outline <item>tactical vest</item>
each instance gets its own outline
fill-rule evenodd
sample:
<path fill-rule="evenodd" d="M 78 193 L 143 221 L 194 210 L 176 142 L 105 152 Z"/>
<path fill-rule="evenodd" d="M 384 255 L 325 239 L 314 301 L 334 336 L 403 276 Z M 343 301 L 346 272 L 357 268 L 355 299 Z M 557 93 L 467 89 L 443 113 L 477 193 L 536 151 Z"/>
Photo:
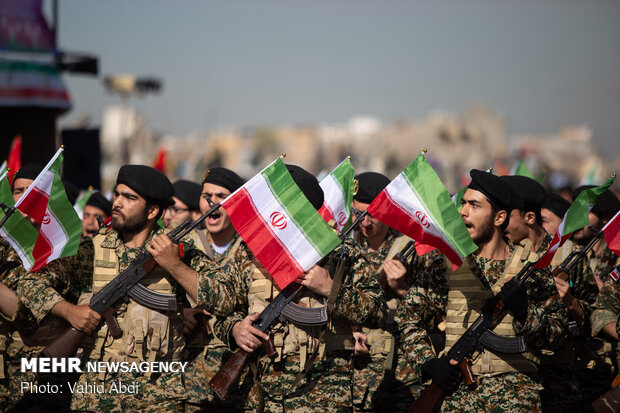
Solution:
<path fill-rule="evenodd" d="M 274 332 L 273 341 L 278 354 L 275 362 L 279 361 L 286 355 L 299 355 L 301 368 L 303 368 L 308 357 L 317 350 L 319 358 L 333 351 L 354 349 L 354 343 L 350 324 L 344 319 L 337 317 L 331 319 L 326 327 L 328 330 L 325 335 L 325 341 L 321 343 L 318 340 L 320 328 L 298 326 L 288 322 L 284 323 Z M 267 306 L 279 293 L 273 284 L 266 270 L 256 260 L 255 262 L 248 298 L 249 305 L 248 314 L 262 312 Z M 310 308 L 314 308 L 325 305 L 325 299 L 305 290 L 305 295 L 297 304 Z"/>
<path fill-rule="evenodd" d="M 130 299 L 128 303 L 115 304 L 115 316 L 122 331 L 122 337 L 115 339 L 108 333 L 107 325 L 103 325 L 98 331 L 93 354 L 96 359 L 103 358 L 103 361 L 180 361 L 185 342 L 183 334 L 183 322 L 182 310 L 162 312 L 147 308 Z M 97 235 L 93 238 L 94 250 L 93 293 L 97 293 L 123 270 L 126 266 L 120 266 L 117 255 L 117 249 L 103 248 L 101 245 L 106 236 L 105 232 Z M 174 291 L 171 283 L 172 277 L 159 266 L 156 266 L 154 270 L 142 279 L 139 283 L 156 292 L 170 294 Z"/>
<path fill-rule="evenodd" d="M 448 299 L 446 322 L 446 343 L 445 354 L 475 321 L 480 314 L 480 311 L 486 300 L 498 293 L 504 283 L 514 277 L 523 266 L 523 261 L 528 257 L 530 248 L 517 247 L 508 259 L 504 273 L 490 290 L 484 286 L 480 280 L 472 271 L 470 265 L 471 256 L 467 257 L 466 262 L 455 271 L 450 271 L 451 265 L 446 258 L 447 278 L 450 289 Z M 474 374 L 480 374 L 491 376 L 509 372 L 537 372 L 536 365 L 531 361 L 533 357 L 527 353 L 519 354 L 505 354 L 497 355 L 484 348 L 473 361 L 472 370 Z M 505 336 L 514 337 L 515 333 L 512 324 L 513 317 L 507 313 L 502 320 L 494 329 L 495 333 Z"/>
<path fill-rule="evenodd" d="M 387 356 L 390 352 L 393 346 L 395 327 L 394 318 L 400 299 L 393 293 L 391 294 L 386 294 L 386 301 L 388 308 L 388 316 L 385 323 L 382 328 L 376 329 L 371 329 L 363 328 L 362 331 L 367 337 L 367 343 L 369 347 L 369 353 L 372 355 L 380 354 Z M 385 260 L 392 259 L 396 254 L 400 252 L 411 239 L 405 236 L 399 236 L 393 243 L 386 256 Z M 382 271 L 383 265 L 377 270 L 379 275 Z"/>

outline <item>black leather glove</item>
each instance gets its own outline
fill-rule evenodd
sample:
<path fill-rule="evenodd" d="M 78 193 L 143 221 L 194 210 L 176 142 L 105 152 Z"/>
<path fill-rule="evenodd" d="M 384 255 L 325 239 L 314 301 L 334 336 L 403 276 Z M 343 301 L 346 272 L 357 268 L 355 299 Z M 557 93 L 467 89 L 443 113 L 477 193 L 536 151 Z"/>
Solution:
<path fill-rule="evenodd" d="M 422 367 L 423 372 L 432 379 L 432 381 L 444 391 L 449 392 L 456 389 L 460 383 L 461 377 L 460 367 L 449 364 L 449 359 L 445 356 L 441 356 L 443 357 L 430 359 Z"/>
<path fill-rule="evenodd" d="M 524 323 L 527 317 L 528 300 L 526 291 L 524 287 L 519 285 L 514 279 L 511 279 L 500 289 L 500 296 L 505 308 L 513 313 L 514 318 L 522 324 Z"/>

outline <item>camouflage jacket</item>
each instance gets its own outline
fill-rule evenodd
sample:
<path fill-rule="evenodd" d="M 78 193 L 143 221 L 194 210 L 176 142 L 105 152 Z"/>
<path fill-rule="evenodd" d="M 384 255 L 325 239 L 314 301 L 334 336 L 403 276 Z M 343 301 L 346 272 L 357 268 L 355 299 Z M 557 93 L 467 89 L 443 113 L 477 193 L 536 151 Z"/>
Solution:
<path fill-rule="evenodd" d="M 444 256 L 437 251 L 429 253 L 425 263 L 421 263 L 417 269 L 416 283 L 412 286 L 397 310 L 396 319 L 401 339 L 401 346 L 410 364 L 414 367 L 418 379 L 422 379 L 421 366 L 430 359 L 436 357 L 427 332 L 435 326 L 439 319 L 445 317 L 449 290 Z M 523 326 L 515 320 L 512 324 L 516 334 L 525 336 L 530 348 L 556 348 L 562 343 L 567 312 L 562 302 L 552 294 L 555 290 L 554 281 L 547 270 L 536 270 L 535 274 L 528 279 L 525 285 L 528 296 L 528 314 Z M 506 260 L 492 260 L 471 255 L 466 259 L 474 273 L 488 289 L 501 277 L 505 269 Z M 509 245 L 511 253 L 515 246 Z"/>
<path fill-rule="evenodd" d="M 11 290 L 16 291 L 18 285 L 23 276 L 26 272 L 22 265 L 21 259 L 17 253 L 7 242 L 0 238 L 0 281 Z M 37 326 L 37 321 L 31 312 L 24 305 L 21 300 L 18 300 L 17 309 L 13 315 L 7 316 L 0 311 L 0 322 L 6 324 L 12 328 L 16 328 L 26 332 L 33 332 Z"/>
<path fill-rule="evenodd" d="M 29 273 L 24 277 L 18 288 L 18 296 L 32 311 L 39 321 L 43 319 L 55 305 L 65 299 L 75 304 L 80 293 L 91 292 L 94 260 L 94 247 L 92 238 L 83 237 L 76 255 L 64 261 L 56 260 L 38 273 Z M 205 277 L 206 274 L 217 273 L 218 269 L 211 264 L 204 254 L 195 248 L 191 240 L 184 238 L 182 242 L 184 251 L 183 262 L 198 273 L 198 295 L 202 300 L 199 304 L 211 311 L 218 313 L 225 313 L 231 310 L 231 296 L 229 287 L 220 283 L 212 277 Z M 124 269 L 133 262 L 143 248 L 126 248 L 117 231 L 109 230 L 101 245 L 105 248 L 122 249 L 119 259 L 120 268 Z M 146 240 L 145 244 L 165 232 L 162 228 L 156 227 Z M 183 291 L 177 283 L 173 283 L 173 290 L 178 296 Z"/>
<path fill-rule="evenodd" d="M 620 312 L 620 282 L 616 281 L 612 278 L 608 277 L 599 293 L 598 297 L 592 306 L 593 310 L 591 316 L 592 336 L 598 336 L 606 325 L 612 323 L 616 323 L 616 334 L 620 335 L 620 324 L 619 320 Z M 620 364 L 620 352 L 616 352 L 616 362 Z M 609 340 L 608 336 L 603 338 Z"/>
<path fill-rule="evenodd" d="M 375 328 L 383 324 L 387 316 L 387 308 L 384 297 L 383 291 L 374 276 L 372 267 L 352 240 L 347 240 L 329 254 L 329 262 L 335 263 L 338 255 L 342 252 L 349 258 L 350 264 L 348 270 L 344 275 L 342 284 L 332 312 L 330 316 L 343 318 L 353 324 Z M 244 246 L 238 249 L 226 272 L 234 282 L 235 306 L 234 312 L 225 318 L 219 318 L 215 325 L 215 334 L 232 348 L 237 347 L 230 333 L 235 323 L 243 320 L 248 314 L 249 303 L 248 299 L 254 268 L 252 252 Z M 313 294 L 305 288 L 298 296 L 301 297 Z M 330 273 L 333 277 L 335 270 L 335 265 L 329 265 Z"/>

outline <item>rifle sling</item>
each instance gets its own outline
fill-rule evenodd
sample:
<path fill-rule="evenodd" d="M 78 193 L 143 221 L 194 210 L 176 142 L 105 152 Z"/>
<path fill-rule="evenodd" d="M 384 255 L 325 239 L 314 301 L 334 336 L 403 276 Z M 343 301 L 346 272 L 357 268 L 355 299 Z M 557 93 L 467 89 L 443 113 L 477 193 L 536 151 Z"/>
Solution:
<path fill-rule="evenodd" d="M 296 388 L 299 383 L 307 374 L 310 370 L 319 353 L 319 349 L 325 341 L 325 335 L 328 328 L 323 328 L 320 333 L 318 339 L 318 344 L 310 357 L 307 358 L 302 369 L 295 377 L 290 386 L 286 389 L 270 394 L 270 397 L 274 398 L 285 397 L 291 390 Z M 336 299 L 341 288 L 347 261 L 345 257 L 341 257 L 338 261 L 335 272 L 332 285 L 327 304 L 328 312 L 331 313 L 335 305 Z M 258 413 L 263 413 L 264 409 L 264 394 L 269 394 L 258 377 L 258 370 L 256 361 L 251 361 L 249 364 L 254 377 L 255 382 L 259 388 L 259 398 L 260 402 L 258 408 Z"/>

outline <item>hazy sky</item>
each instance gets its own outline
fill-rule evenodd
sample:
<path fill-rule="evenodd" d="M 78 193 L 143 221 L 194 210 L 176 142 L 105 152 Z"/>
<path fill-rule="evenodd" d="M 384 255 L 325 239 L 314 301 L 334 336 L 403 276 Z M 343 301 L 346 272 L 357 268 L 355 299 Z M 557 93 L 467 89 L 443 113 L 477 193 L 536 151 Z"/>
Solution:
<path fill-rule="evenodd" d="M 164 80 L 164 91 L 132 102 L 158 132 L 182 135 L 192 131 L 205 131 L 219 125 L 298 124 L 344 122 L 355 115 L 370 115 L 383 119 L 420 119 L 436 109 L 459 113 L 468 103 L 483 102 L 507 118 L 510 134 L 535 133 L 555 133 L 561 126 L 587 124 L 593 129 L 595 142 L 607 158 L 620 155 L 620 0 L 411 1 L 376 0 L 248 1 L 142 1 L 60 0 L 59 46 L 64 50 L 90 52 L 100 57 L 100 78 L 65 75 L 75 106 L 62 122 L 67 125 L 86 112 L 98 123 L 105 106 L 118 103 L 120 98 L 106 94 L 100 79 L 104 75 L 122 73 L 158 76 Z"/>

